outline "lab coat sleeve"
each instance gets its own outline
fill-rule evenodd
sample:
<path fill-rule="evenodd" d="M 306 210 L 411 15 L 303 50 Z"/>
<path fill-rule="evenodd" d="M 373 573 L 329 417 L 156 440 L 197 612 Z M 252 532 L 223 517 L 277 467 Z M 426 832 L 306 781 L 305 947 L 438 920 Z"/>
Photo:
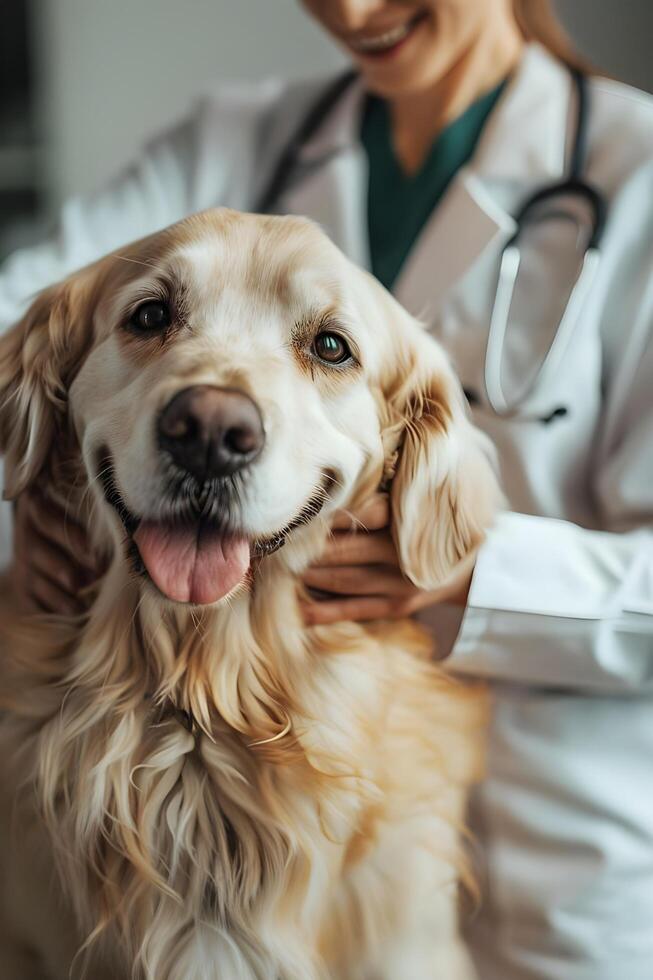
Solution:
<path fill-rule="evenodd" d="M 97 193 L 68 200 L 62 207 L 55 230 L 49 240 L 14 253 L 0 269 L 0 332 L 20 318 L 35 293 L 121 246 L 159 230 L 199 210 L 219 205 L 246 208 L 261 176 L 261 157 L 265 154 L 276 106 L 281 103 L 282 83 L 272 80 L 249 85 L 225 85 L 199 99 L 191 112 L 175 126 L 146 143 L 126 168 Z"/>
<path fill-rule="evenodd" d="M 186 209 L 189 195 L 188 174 L 192 126 L 188 123 L 145 148 L 140 156 L 114 180 L 94 196 L 70 198 L 62 207 L 55 230 L 50 238 L 34 246 L 23 249 L 10 256 L 0 271 L 0 330 L 5 330 L 19 318 L 35 293 L 133 239 L 142 237 L 180 217 Z"/>
<path fill-rule="evenodd" d="M 510 683 L 571 689 L 592 693 L 635 694 L 653 690 L 653 343 L 649 325 L 645 341 L 631 343 L 617 396 L 606 399 L 606 414 L 610 416 L 609 436 L 600 450 L 594 488 L 605 531 L 588 530 L 564 521 L 514 513 L 502 514 L 479 553 L 467 607 L 449 662 L 452 669 Z"/>

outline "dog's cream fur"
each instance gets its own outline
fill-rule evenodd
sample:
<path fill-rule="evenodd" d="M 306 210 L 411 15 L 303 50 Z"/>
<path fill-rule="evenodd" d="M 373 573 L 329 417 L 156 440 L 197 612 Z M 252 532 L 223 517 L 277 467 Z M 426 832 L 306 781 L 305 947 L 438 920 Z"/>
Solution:
<path fill-rule="evenodd" d="M 298 605 L 298 576 L 323 548 L 335 509 L 356 506 L 389 477 L 395 539 L 404 573 L 421 587 L 436 588 L 479 543 L 500 497 L 484 442 L 467 420 L 459 388 L 440 349 L 372 278 L 355 269 L 309 221 L 214 212 L 196 216 L 100 262 L 40 295 L 22 322 L 0 341 L 0 442 L 6 457 L 6 492 L 12 498 L 36 480 L 47 481 L 86 526 L 109 563 L 86 618 L 19 620 L 5 586 L 1 654 L 3 680 L 0 974 L 4 980 L 61 980 L 70 975 L 127 980 L 461 980 L 470 970 L 457 928 L 458 885 L 466 867 L 460 843 L 466 788 L 480 774 L 484 694 L 452 680 L 430 662 L 429 642 L 410 620 L 305 628 Z M 290 525 L 327 471 L 333 474 L 321 514 L 293 529 L 281 551 L 254 561 L 248 583 L 214 606 L 192 608 L 167 601 L 129 565 L 123 527 L 103 494 L 95 460 L 99 445 L 111 450 L 117 486 L 131 511 L 156 517 L 165 511 L 165 479 L 152 431 L 156 415 L 176 391 L 200 383 L 241 387 L 260 405 L 266 428 L 266 449 L 239 486 L 238 520 L 252 540 Z M 126 310 L 163 289 L 174 291 L 179 317 L 164 339 L 135 337 L 125 328 Z M 323 322 L 337 323 L 354 346 L 359 364 L 341 371 L 315 363 L 308 348 Z"/>

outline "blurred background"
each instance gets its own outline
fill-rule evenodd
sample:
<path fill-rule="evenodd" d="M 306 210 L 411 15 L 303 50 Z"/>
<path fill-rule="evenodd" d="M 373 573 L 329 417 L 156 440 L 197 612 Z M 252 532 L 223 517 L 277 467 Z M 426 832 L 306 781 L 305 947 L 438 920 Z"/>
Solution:
<path fill-rule="evenodd" d="M 119 169 L 149 135 L 179 116 L 205 86 L 222 78 L 252 78 L 281 73 L 295 77 L 325 73 L 343 64 L 343 58 L 301 11 L 296 0 L 0 0 L 0 257 L 43 233 L 63 197 L 90 191 Z M 653 92 L 653 0 L 555 0 L 558 10 L 582 53 L 606 73 Z"/>

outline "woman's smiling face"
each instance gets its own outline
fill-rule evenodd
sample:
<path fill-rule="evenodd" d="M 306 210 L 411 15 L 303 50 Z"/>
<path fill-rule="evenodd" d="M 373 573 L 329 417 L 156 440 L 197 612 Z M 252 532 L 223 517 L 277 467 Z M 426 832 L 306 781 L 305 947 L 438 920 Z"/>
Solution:
<path fill-rule="evenodd" d="M 326 30 L 343 46 L 358 65 L 370 90 L 390 98 L 422 91 L 435 84 L 454 68 L 480 35 L 488 29 L 495 34 L 498 17 L 500 24 L 512 19 L 511 0 L 302 0 L 303 5 Z"/>

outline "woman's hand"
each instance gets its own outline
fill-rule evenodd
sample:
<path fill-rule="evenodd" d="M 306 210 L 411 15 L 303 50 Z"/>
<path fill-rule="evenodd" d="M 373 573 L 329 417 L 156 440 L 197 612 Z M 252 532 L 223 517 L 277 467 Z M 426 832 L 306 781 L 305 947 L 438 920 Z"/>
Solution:
<path fill-rule="evenodd" d="M 13 583 L 19 604 L 27 611 L 61 614 L 72 614 L 83 611 L 85 607 L 83 592 L 100 574 L 92 562 L 90 548 L 84 530 L 46 491 L 34 486 L 20 495 L 15 506 Z"/>
<path fill-rule="evenodd" d="M 358 514 L 341 512 L 334 523 L 334 533 L 319 562 L 309 568 L 304 577 L 304 583 L 310 591 L 311 601 L 304 605 L 305 620 L 311 625 L 347 620 L 359 621 L 403 618 L 437 602 L 445 602 L 466 606 L 474 565 L 467 563 L 451 584 L 432 592 L 420 590 L 403 576 L 390 530 L 390 512 L 387 494 L 376 494 Z"/>

